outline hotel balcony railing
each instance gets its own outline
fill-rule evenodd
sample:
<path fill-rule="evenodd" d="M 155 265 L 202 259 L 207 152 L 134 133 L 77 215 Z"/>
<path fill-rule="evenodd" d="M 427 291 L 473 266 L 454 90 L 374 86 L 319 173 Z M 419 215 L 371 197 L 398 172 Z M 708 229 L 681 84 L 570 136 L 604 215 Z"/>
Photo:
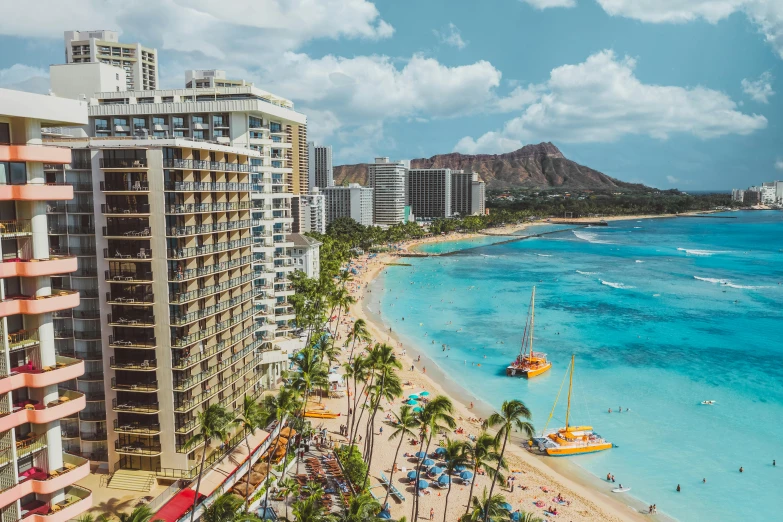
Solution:
<path fill-rule="evenodd" d="M 179 259 L 200 256 L 228 250 L 252 246 L 252 238 L 235 240 L 197 247 L 193 247 L 177 249 L 168 249 L 167 256 L 170 259 Z"/>
<path fill-rule="evenodd" d="M 105 280 L 109 282 L 152 282 L 153 280 L 152 273 L 144 272 L 121 271 L 121 270 L 116 271 L 112 270 L 105 270 Z"/>
<path fill-rule="evenodd" d="M 74 350 L 74 356 L 75 358 L 87 361 L 96 360 L 103 360 L 103 353 L 98 350 Z M 86 333 L 86 335 L 94 335 L 99 336 L 94 340 L 100 340 L 100 332 L 93 333 Z"/>
<path fill-rule="evenodd" d="M 64 213 L 66 210 L 66 204 L 63 202 L 51 202 L 47 204 L 47 214 L 58 213 Z"/>
<path fill-rule="evenodd" d="M 170 271 L 168 274 L 169 281 L 181 281 L 204 276 L 232 269 L 246 265 L 252 262 L 251 256 L 245 256 L 231 261 L 218 263 L 199 268 L 180 271 Z"/>
<path fill-rule="evenodd" d="M 198 192 L 215 192 L 232 191 L 249 192 L 251 189 L 251 183 L 227 182 L 168 182 L 164 184 L 164 190 L 169 191 Z"/>
<path fill-rule="evenodd" d="M 102 158 L 100 161 L 100 166 L 105 169 L 126 168 L 147 168 L 148 164 L 146 158 L 140 158 L 136 159 L 132 158 L 124 159 L 126 158 Z"/>
<path fill-rule="evenodd" d="M 255 310 L 251 309 L 246 311 L 227 320 L 205 329 L 200 330 L 191 334 L 179 337 L 172 336 L 171 344 L 175 347 L 184 347 L 195 343 L 202 339 L 213 335 L 219 332 L 227 329 L 251 317 L 255 314 Z"/>
<path fill-rule="evenodd" d="M 207 359 L 233 345 L 241 341 L 256 332 L 256 326 L 252 326 L 232 336 L 230 340 L 226 341 L 222 341 L 211 347 L 201 352 L 190 355 L 190 349 L 188 348 L 180 351 L 181 355 L 173 355 L 172 369 L 185 369 L 198 363 L 203 360 Z M 260 346 L 254 343 L 251 343 L 254 349 Z"/>
<path fill-rule="evenodd" d="M 234 278 L 219 284 L 210 286 L 200 289 L 182 293 L 169 293 L 169 299 L 170 303 L 184 303 L 220 292 L 228 290 L 232 288 L 252 281 L 258 277 L 258 275 L 251 273 L 238 278 Z"/>
<path fill-rule="evenodd" d="M 89 225 L 85 226 L 79 225 L 68 225 L 67 230 L 69 234 L 86 235 L 95 235 L 95 229 L 94 225 Z"/>
<path fill-rule="evenodd" d="M 174 378 L 173 389 L 177 391 L 185 391 L 229 367 L 236 362 L 254 351 L 252 344 L 247 346 L 242 350 L 231 356 L 230 358 L 212 366 L 207 369 L 196 374 L 182 379 Z"/>
<path fill-rule="evenodd" d="M 103 381 L 104 374 L 101 370 L 101 372 L 87 372 L 76 378 L 80 381 Z"/>
<path fill-rule="evenodd" d="M 213 162 L 205 160 L 181 159 L 174 159 L 168 158 L 163 160 L 163 167 L 167 168 L 193 170 L 217 170 L 235 172 L 250 172 L 250 166 L 246 164 L 239 164 L 220 162 Z"/>
<path fill-rule="evenodd" d="M 71 273 L 71 276 L 76 277 L 97 277 L 98 272 L 97 271 L 97 267 L 84 266 L 80 266 L 77 270 Z"/>
<path fill-rule="evenodd" d="M 145 181 L 132 181 L 125 183 L 118 181 L 100 181 L 100 190 L 106 192 L 149 192 L 149 183 Z"/>
<path fill-rule="evenodd" d="M 8 334 L 8 342 L 10 351 L 38 345 L 40 341 L 37 330 L 30 331 L 24 330 L 19 331 Z"/>
<path fill-rule="evenodd" d="M 111 378 L 111 387 L 113 390 L 126 391 L 151 392 L 157 391 L 159 388 L 157 380 L 149 381 L 141 381 L 133 383 L 118 383 L 116 377 Z"/>
<path fill-rule="evenodd" d="M 195 226 L 171 227 L 167 227 L 167 236 L 172 237 L 177 237 L 201 234 L 209 234 L 217 232 L 236 230 L 260 225 L 259 220 L 238 220 L 234 221 Z"/>
<path fill-rule="evenodd" d="M 150 214 L 150 204 L 141 204 L 133 206 L 129 205 L 123 207 L 105 204 L 101 204 L 101 212 L 104 214 L 119 214 L 123 215 L 144 214 Z"/>
<path fill-rule="evenodd" d="M 102 390 L 93 391 L 85 392 L 85 397 L 88 402 L 100 402 L 105 401 L 105 392 Z"/>
<path fill-rule="evenodd" d="M 107 432 L 81 432 L 80 437 L 82 440 L 89 441 L 103 441 L 107 440 Z"/>
<path fill-rule="evenodd" d="M 98 309 L 90 310 L 81 310 L 73 309 L 73 317 L 77 319 L 100 319 L 100 312 Z"/>
<path fill-rule="evenodd" d="M 234 298 L 222 301 L 215 305 L 203 308 L 197 311 L 182 315 L 177 315 L 170 312 L 170 322 L 171 326 L 182 326 L 218 313 L 238 305 L 252 298 L 255 294 L 251 291 L 242 294 Z M 153 321 L 154 324 L 154 316 Z"/>
<path fill-rule="evenodd" d="M 115 440 L 115 450 L 119 453 L 128 453 L 136 455 L 159 455 L 162 451 L 161 444 L 157 443 L 137 441 L 124 444 L 119 440 Z"/>
<path fill-rule="evenodd" d="M 107 226 L 103 226 L 103 237 L 127 237 L 131 238 L 142 237 L 151 237 L 152 234 L 149 226 L 145 226 L 140 229 L 116 226 L 111 227 Z"/>
<path fill-rule="evenodd" d="M 109 337 L 109 342 L 111 346 L 118 348 L 129 348 L 152 349 L 157 346 L 156 339 L 154 336 L 133 335 L 128 334 L 128 335 L 117 336 L 111 335 Z"/>
<path fill-rule="evenodd" d="M 110 325 L 115 326 L 146 327 L 151 327 L 155 325 L 155 315 L 137 314 L 107 314 L 107 320 Z"/>
<path fill-rule="evenodd" d="M 118 361 L 114 355 L 110 359 L 110 365 L 112 369 L 127 370 L 132 370 L 147 371 L 157 369 L 157 360 L 155 359 Z"/>
<path fill-rule="evenodd" d="M 0 237 L 15 237 L 31 235 L 31 224 L 29 220 L 6 220 L 4 221 L 0 221 Z"/>
<path fill-rule="evenodd" d="M 71 255 L 82 256 L 92 256 L 96 255 L 96 251 L 95 247 L 73 246 L 68 247 L 68 252 L 69 251 Z"/>
<path fill-rule="evenodd" d="M 101 334 L 100 330 L 81 330 L 72 332 L 75 339 L 88 340 L 97 340 L 101 339 Z"/>
<path fill-rule="evenodd" d="M 119 412 L 150 413 L 156 413 L 160 411 L 159 402 L 148 402 L 124 400 L 114 399 L 112 400 L 112 410 Z"/>
<path fill-rule="evenodd" d="M 53 522 L 59 522 L 77 518 L 80 514 L 88 509 L 92 503 L 92 493 L 89 489 L 72 485 L 64 489 L 64 500 L 56 503 L 52 502 L 47 503 L 40 500 L 34 500 L 21 506 L 23 514 L 19 520 L 25 520 L 28 522 L 45 522 L 50 520 Z"/>
<path fill-rule="evenodd" d="M 93 190 L 93 186 L 92 182 L 84 182 L 78 181 L 80 182 L 68 182 L 74 187 L 74 191 L 81 192 L 90 192 Z"/>
<path fill-rule="evenodd" d="M 86 422 L 100 422 L 106 420 L 106 413 L 104 409 L 99 410 L 82 410 L 79 414 L 79 420 Z"/>
<path fill-rule="evenodd" d="M 154 294 L 150 293 L 141 295 L 137 294 L 122 294 L 124 295 L 116 294 L 112 295 L 112 292 L 106 292 L 106 300 L 108 304 L 124 305 L 145 304 L 150 304 L 154 303 Z"/>
<path fill-rule="evenodd" d="M 31 433 L 32 437 L 24 440 L 17 440 L 16 444 L 17 456 L 18 458 L 22 458 L 46 447 L 46 437 L 42 436 L 38 437 Z"/>
<path fill-rule="evenodd" d="M 114 431 L 120 433 L 143 434 L 158 434 L 161 430 L 160 423 L 126 422 L 121 422 L 118 418 L 113 421 Z"/>
<path fill-rule="evenodd" d="M 68 213 L 85 213 L 94 214 L 94 207 L 92 202 L 88 203 L 84 203 L 66 204 L 66 208 Z"/>
<path fill-rule="evenodd" d="M 194 213 L 217 212 L 231 211 L 248 210 L 252 208 L 251 202 L 246 201 L 241 202 L 213 203 L 189 204 L 185 204 L 169 205 L 167 211 L 170 214 L 187 214 Z"/>
<path fill-rule="evenodd" d="M 148 259 L 152 257 L 152 249 L 144 247 L 146 248 L 133 249 L 117 248 L 112 249 L 104 248 L 103 253 L 104 258 L 109 259 L 138 260 Z"/>
<path fill-rule="evenodd" d="M 180 434 L 184 434 L 189 433 L 195 429 L 198 425 L 197 419 L 191 419 L 184 422 L 175 422 L 175 432 Z"/>

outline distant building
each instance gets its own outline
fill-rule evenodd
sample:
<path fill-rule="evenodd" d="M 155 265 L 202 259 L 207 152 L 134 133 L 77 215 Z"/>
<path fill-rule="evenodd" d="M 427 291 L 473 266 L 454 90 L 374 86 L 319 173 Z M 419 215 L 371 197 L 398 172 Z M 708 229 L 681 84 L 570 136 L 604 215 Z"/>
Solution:
<path fill-rule="evenodd" d="M 293 233 L 288 236 L 288 240 L 294 244 L 288 249 L 293 262 L 294 269 L 304 272 L 308 278 L 316 278 L 320 273 L 320 247 L 322 243 L 312 238 L 299 233 Z"/>
<path fill-rule="evenodd" d="M 231 87 L 252 86 L 253 84 L 244 80 L 235 80 L 227 79 L 225 71 L 213 69 L 211 70 L 189 70 L 185 72 L 185 88 L 204 88 L 227 87 Z"/>
<path fill-rule="evenodd" d="M 326 213 L 325 196 L 321 194 L 318 188 L 314 186 L 308 195 L 301 195 L 292 197 L 292 212 L 294 219 L 294 230 L 301 233 L 310 232 L 326 233 L 326 223 L 327 225 Z"/>
<path fill-rule="evenodd" d="M 332 150 L 331 146 L 318 146 L 313 142 L 308 142 L 309 160 L 309 180 L 311 185 L 320 188 L 324 188 L 334 186 L 332 158 Z"/>
<path fill-rule="evenodd" d="M 428 220 L 451 217 L 452 213 L 452 169 L 410 169 L 408 173 L 407 190 L 407 199 L 412 212 L 417 219 Z"/>
<path fill-rule="evenodd" d="M 478 174 L 474 173 L 471 184 L 471 214 L 476 215 L 481 215 L 485 214 L 486 206 L 485 182 L 478 180 Z"/>
<path fill-rule="evenodd" d="M 452 170 L 452 213 L 461 216 L 465 216 L 475 214 L 483 214 L 485 210 L 485 185 L 483 181 L 479 181 L 477 173 L 470 173 L 459 170 Z"/>
<path fill-rule="evenodd" d="M 360 224 L 366 226 L 371 226 L 373 223 L 373 188 L 365 187 L 355 183 L 347 186 L 335 186 L 322 189 L 325 198 L 326 220 L 327 225 L 339 218 L 348 217 L 353 219 Z"/>
<path fill-rule="evenodd" d="M 368 165 L 368 177 L 369 185 L 373 190 L 373 205 L 374 223 L 380 225 L 392 225 L 406 222 L 410 212 L 406 212 L 407 198 L 407 179 L 409 162 L 403 161 L 391 162 L 388 157 L 378 157 L 373 164 Z"/>
<path fill-rule="evenodd" d="M 782 205 L 783 205 L 783 181 L 775 181 L 775 195 L 777 204 Z"/>
<path fill-rule="evenodd" d="M 760 204 L 761 198 L 760 199 L 761 193 L 756 186 L 744 191 L 743 198 L 743 203 L 746 205 L 751 206 Z"/>
<path fill-rule="evenodd" d="M 120 43 L 118 39 L 119 33 L 115 31 L 99 30 L 95 31 L 64 31 L 66 63 L 83 63 L 98 62 L 118 67 L 124 70 L 125 88 L 120 90 L 138 91 L 143 90 L 154 90 L 158 88 L 158 69 L 157 50 L 153 48 L 147 48 L 138 43 Z M 93 92 L 104 92 L 97 90 Z"/>
<path fill-rule="evenodd" d="M 733 189 L 732 192 L 732 201 L 742 203 L 744 200 L 744 195 L 745 191 L 741 189 Z"/>
<path fill-rule="evenodd" d="M 78 63 L 50 65 L 50 81 L 51 91 L 58 97 L 82 100 L 86 101 L 98 92 L 112 91 L 117 92 L 126 90 L 126 82 L 125 71 L 120 67 L 98 62 L 91 62 L 87 63 Z"/>
<path fill-rule="evenodd" d="M 771 205 L 776 203 L 776 182 L 764 182 L 760 188 L 760 199 L 762 204 L 767 205 Z"/>

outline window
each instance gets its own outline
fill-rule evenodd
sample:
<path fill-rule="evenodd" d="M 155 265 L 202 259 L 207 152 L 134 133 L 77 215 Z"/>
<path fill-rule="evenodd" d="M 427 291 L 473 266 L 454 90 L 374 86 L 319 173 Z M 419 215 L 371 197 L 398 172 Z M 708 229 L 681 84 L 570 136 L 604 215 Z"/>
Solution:
<path fill-rule="evenodd" d="M 95 130 L 98 131 L 108 131 L 109 129 L 109 124 L 107 119 L 101 119 L 97 118 L 94 120 Z"/>
<path fill-rule="evenodd" d="M 180 116 L 174 116 L 172 119 L 173 123 L 173 127 L 180 128 L 184 127 L 184 118 Z"/>
<path fill-rule="evenodd" d="M 270 123 L 270 131 L 273 132 L 280 132 L 282 131 L 282 127 L 280 123 Z"/>
<path fill-rule="evenodd" d="M 144 118 L 140 118 L 134 117 L 133 120 L 133 128 L 136 129 L 141 129 L 146 128 L 146 122 Z"/>
<path fill-rule="evenodd" d="M 193 115 L 192 118 L 192 123 L 195 124 L 202 124 L 204 123 L 204 119 L 203 116 L 199 115 Z"/>
<path fill-rule="evenodd" d="M 225 131 L 221 129 L 215 129 L 213 132 L 213 136 L 217 138 L 218 137 L 226 137 L 227 135 Z"/>
<path fill-rule="evenodd" d="M 254 128 L 261 128 L 263 127 L 263 123 L 261 118 L 254 117 L 250 116 L 252 117 L 249 117 L 249 127 Z"/>
<path fill-rule="evenodd" d="M 194 130 L 193 133 L 193 138 L 198 139 L 204 139 L 204 131 L 202 130 Z"/>
<path fill-rule="evenodd" d="M 157 116 L 153 116 L 152 121 L 154 126 L 155 125 L 165 125 L 165 121 L 163 117 Z"/>
<path fill-rule="evenodd" d="M 0 162 L 0 184 L 4 185 L 11 184 L 15 185 L 22 184 L 26 184 L 27 180 L 26 171 L 26 164 L 17 162 Z"/>
<path fill-rule="evenodd" d="M 181 130 L 176 130 L 172 132 L 175 137 L 184 137 L 185 135 L 183 131 Z"/>
<path fill-rule="evenodd" d="M 129 136 L 129 133 L 127 132 L 116 132 L 115 135 L 116 136 L 120 137 Z"/>
<path fill-rule="evenodd" d="M 227 118 L 223 115 L 213 115 L 213 126 L 218 127 L 222 127 L 227 126 Z"/>
<path fill-rule="evenodd" d="M 121 118 L 115 117 L 113 121 L 115 126 L 127 126 L 128 124 L 127 119 L 125 118 Z"/>
<path fill-rule="evenodd" d="M 166 137 L 166 132 L 164 131 L 154 131 L 153 134 L 153 136 L 158 138 L 162 138 Z"/>
<path fill-rule="evenodd" d="M 0 143 L 5 144 L 10 144 L 10 125 L 7 123 L 0 123 Z"/>

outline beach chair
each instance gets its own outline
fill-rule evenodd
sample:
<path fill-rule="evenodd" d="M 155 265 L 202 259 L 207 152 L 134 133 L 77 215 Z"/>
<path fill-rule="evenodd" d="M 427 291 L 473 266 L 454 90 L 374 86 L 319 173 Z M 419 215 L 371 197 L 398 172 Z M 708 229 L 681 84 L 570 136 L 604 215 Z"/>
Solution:
<path fill-rule="evenodd" d="M 385 486 L 389 486 L 390 484 L 389 480 L 388 479 L 383 472 L 380 473 L 380 477 L 381 483 Z"/>
<path fill-rule="evenodd" d="M 392 485 L 390 485 L 392 495 L 397 498 L 402 502 L 405 502 L 406 500 L 404 496 L 397 488 Z"/>

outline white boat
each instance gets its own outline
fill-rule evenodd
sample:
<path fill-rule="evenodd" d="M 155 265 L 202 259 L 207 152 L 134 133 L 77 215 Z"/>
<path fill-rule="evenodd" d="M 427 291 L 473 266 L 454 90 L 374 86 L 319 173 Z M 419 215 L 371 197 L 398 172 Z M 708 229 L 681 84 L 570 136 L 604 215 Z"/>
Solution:
<path fill-rule="evenodd" d="M 701 402 L 702 405 L 712 405 L 716 404 L 716 401 L 712 400 L 706 400 Z"/>
<path fill-rule="evenodd" d="M 613 493 L 624 493 L 629 491 L 632 489 L 629 487 L 622 487 L 621 485 L 621 487 L 613 489 L 612 490 Z"/>

